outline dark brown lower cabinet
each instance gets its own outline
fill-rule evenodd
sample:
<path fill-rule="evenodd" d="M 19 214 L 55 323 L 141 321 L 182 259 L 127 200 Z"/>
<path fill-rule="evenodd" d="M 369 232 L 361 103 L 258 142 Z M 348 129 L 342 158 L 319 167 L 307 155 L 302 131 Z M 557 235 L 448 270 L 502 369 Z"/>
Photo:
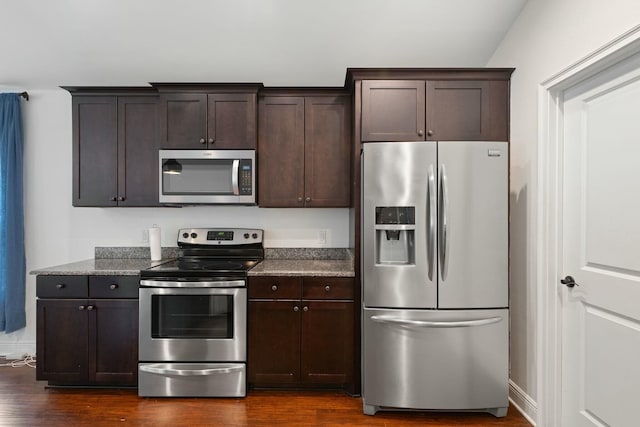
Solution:
<path fill-rule="evenodd" d="M 37 328 L 36 349 L 37 355 L 36 380 L 48 380 L 50 385 L 78 386 L 137 386 L 138 338 L 138 299 L 129 298 L 137 288 L 138 277 L 38 276 L 37 282 Z M 114 294 L 109 298 L 85 298 L 104 293 L 105 288 Z"/>
<path fill-rule="evenodd" d="M 353 381 L 353 315 L 353 280 L 348 278 L 252 277 L 249 281 L 248 340 L 248 379 L 250 388 L 348 388 Z"/>

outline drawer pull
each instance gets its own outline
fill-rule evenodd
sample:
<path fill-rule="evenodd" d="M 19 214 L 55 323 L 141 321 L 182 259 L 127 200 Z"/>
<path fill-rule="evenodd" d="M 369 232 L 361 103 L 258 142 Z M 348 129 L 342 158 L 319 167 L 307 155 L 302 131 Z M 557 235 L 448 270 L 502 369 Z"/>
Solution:
<path fill-rule="evenodd" d="M 80 305 L 78 308 L 78 310 L 82 311 L 83 309 L 84 311 L 85 307 L 84 305 Z"/>
<path fill-rule="evenodd" d="M 57 284 L 56 287 L 58 289 L 63 289 L 67 286 L 64 284 Z"/>
<path fill-rule="evenodd" d="M 112 290 L 114 290 L 118 288 L 119 287 L 118 284 L 112 284 L 108 287 Z"/>
<path fill-rule="evenodd" d="M 306 312 L 310 309 L 306 306 L 304 306 L 303 309 L 304 312 Z"/>
<path fill-rule="evenodd" d="M 324 289 L 325 289 L 326 292 L 329 292 L 331 289 L 329 285 L 326 285 Z"/>
<path fill-rule="evenodd" d="M 294 306 L 293 309 L 294 312 L 298 312 L 299 311 L 299 307 L 298 306 Z"/>
<path fill-rule="evenodd" d="M 271 286 L 271 290 L 273 291 L 277 291 L 278 288 L 277 285 L 276 286 L 275 284 Z"/>

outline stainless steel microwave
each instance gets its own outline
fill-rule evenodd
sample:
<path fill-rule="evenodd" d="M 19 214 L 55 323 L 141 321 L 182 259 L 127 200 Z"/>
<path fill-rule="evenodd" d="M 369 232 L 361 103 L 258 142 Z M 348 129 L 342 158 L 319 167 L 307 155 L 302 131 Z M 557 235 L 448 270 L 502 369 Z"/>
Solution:
<path fill-rule="evenodd" d="M 255 150 L 159 150 L 159 203 L 197 204 L 243 204 L 248 205 L 255 204 L 256 199 L 255 188 Z"/>

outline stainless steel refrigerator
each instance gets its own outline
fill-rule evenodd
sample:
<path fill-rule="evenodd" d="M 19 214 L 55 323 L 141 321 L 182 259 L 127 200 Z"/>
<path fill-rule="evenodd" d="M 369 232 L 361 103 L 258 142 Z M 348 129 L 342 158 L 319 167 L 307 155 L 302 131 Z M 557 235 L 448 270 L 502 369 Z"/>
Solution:
<path fill-rule="evenodd" d="M 365 414 L 373 415 L 380 409 L 448 410 L 455 411 L 487 411 L 498 417 L 506 416 L 508 400 L 508 144 L 504 142 L 387 142 L 362 144 L 362 294 L 363 310 L 362 329 L 363 409 Z"/>

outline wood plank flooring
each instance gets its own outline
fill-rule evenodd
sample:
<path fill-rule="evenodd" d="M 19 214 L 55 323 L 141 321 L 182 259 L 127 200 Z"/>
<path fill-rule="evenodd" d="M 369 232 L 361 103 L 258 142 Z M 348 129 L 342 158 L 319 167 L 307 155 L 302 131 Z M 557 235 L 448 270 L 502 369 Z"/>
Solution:
<path fill-rule="evenodd" d="M 379 427 L 402 426 L 491 426 L 530 427 L 529 423 L 514 407 L 509 408 L 507 417 L 499 419 L 488 414 L 408 412 L 380 412 L 374 416 L 363 415 L 361 399 L 351 397 L 340 392 L 282 391 L 250 391 L 248 396 L 242 399 L 228 398 L 139 398 L 136 390 L 94 389 L 47 389 L 44 382 L 35 381 L 35 369 L 27 367 L 0 367 L 0 426 L 45 426 L 49 427 L 64 426 L 234 426 L 366 426 Z"/>

